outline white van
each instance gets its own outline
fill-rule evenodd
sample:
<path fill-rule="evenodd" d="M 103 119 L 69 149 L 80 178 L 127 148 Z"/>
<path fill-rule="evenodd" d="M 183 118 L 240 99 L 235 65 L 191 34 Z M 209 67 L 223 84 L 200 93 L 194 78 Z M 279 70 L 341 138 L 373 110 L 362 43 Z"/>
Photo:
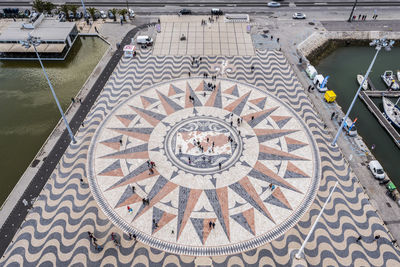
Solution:
<path fill-rule="evenodd" d="M 306 72 L 308 76 L 311 80 L 313 80 L 317 74 L 318 74 L 316 69 L 312 65 L 308 65 L 306 69 Z"/>
<path fill-rule="evenodd" d="M 153 41 L 153 39 L 148 36 L 137 36 L 136 40 L 137 44 L 139 44 L 152 45 Z"/>
<path fill-rule="evenodd" d="M 319 74 L 314 77 L 313 82 L 316 86 L 319 92 L 326 92 L 328 89 L 326 85 L 322 88 L 319 86 L 323 83 L 324 79 L 323 75 Z"/>
<path fill-rule="evenodd" d="M 370 170 L 376 179 L 383 180 L 385 177 L 385 173 L 382 167 L 378 161 L 377 160 L 373 160 L 369 162 L 368 166 Z"/>

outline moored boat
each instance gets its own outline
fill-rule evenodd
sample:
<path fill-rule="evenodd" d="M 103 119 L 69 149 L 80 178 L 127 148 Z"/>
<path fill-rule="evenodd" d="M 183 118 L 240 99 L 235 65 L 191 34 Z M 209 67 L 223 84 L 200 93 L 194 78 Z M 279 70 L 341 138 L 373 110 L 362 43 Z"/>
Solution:
<path fill-rule="evenodd" d="M 400 70 L 397 70 L 397 80 L 400 81 Z"/>
<path fill-rule="evenodd" d="M 360 86 L 362 82 L 364 78 L 365 77 L 361 75 L 359 74 L 358 73 L 357 78 L 358 83 Z M 362 86 L 363 89 L 366 90 L 368 89 L 368 84 L 367 80 L 365 80 L 363 85 Z"/>
<path fill-rule="evenodd" d="M 395 126 L 395 127 L 400 128 L 400 107 L 396 104 L 400 101 L 397 101 L 395 105 L 390 99 L 383 97 L 382 97 L 384 112 L 389 121 Z"/>
<path fill-rule="evenodd" d="M 386 70 L 383 75 L 380 76 L 389 89 L 398 90 L 399 90 L 400 87 L 399 86 L 395 80 L 394 77 L 393 72 L 389 70 Z"/>

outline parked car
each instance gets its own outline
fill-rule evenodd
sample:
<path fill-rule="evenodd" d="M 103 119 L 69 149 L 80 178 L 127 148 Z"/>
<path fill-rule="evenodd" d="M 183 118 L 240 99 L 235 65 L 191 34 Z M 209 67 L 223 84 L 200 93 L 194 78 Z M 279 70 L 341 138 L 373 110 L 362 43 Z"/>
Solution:
<path fill-rule="evenodd" d="M 61 11 L 58 15 L 58 20 L 61 22 L 65 22 L 66 20 L 66 14 L 65 13 Z"/>
<path fill-rule="evenodd" d="M 187 9 L 183 9 L 179 11 L 178 14 L 179 15 L 190 15 L 192 13 L 191 10 Z"/>
<path fill-rule="evenodd" d="M 69 11 L 68 14 L 69 19 L 74 19 L 75 18 L 75 14 L 71 11 Z"/>
<path fill-rule="evenodd" d="M 383 180 L 385 177 L 385 173 L 382 167 L 378 161 L 377 160 L 373 160 L 369 162 L 368 167 L 376 179 Z"/>
<path fill-rule="evenodd" d="M 24 13 L 25 17 L 29 17 L 31 13 L 32 12 L 28 9 L 24 10 Z"/>
<path fill-rule="evenodd" d="M 293 19 L 306 19 L 306 15 L 304 13 L 298 12 L 293 14 Z"/>
<path fill-rule="evenodd" d="M 4 17 L 9 18 L 13 18 L 18 16 L 19 10 L 18 8 L 5 8 L 3 9 L 4 15 Z"/>
<path fill-rule="evenodd" d="M 328 89 L 325 83 L 324 87 L 321 87 L 321 84 L 322 86 L 324 80 L 324 76 L 320 74 L 319 74 L 315 75 L 315 76 L 313 80 L 314 85 L 315 84 L 318 91 L 321 92 L 326 92 Z"/>
<path fill-rule="evenodd" d="M 110 19 L 114 19 L 115 17 L 111 11 L 110 9 L 108 12 L 108 18 Z"/>
<path fill-rule="evenodd" d="M 353 136 L 352 137 L 357 135 L 357 130 L 355 125 L 353 125 L 353 122 L 348 116 L 343 126 L 343 129 L 349 136 Z M 343 119 L 343 117 L 340 122 L 340 124 L 342 123 Z"/>
<path fill-rule="evenodd" d="M 217 8 L 212 8 L 211 10 L 211 14 L 214 15 L 223 15 L 223 11 L 221 9 Z"/>
<path fill-rule="evenodd" d="M 128 13 L 130 18 L 134 18 L 135 16 L 134 10 L 130 9 L 129 8 Z"/>
<path fill-rule="evenodd" d="M 153 41 L 153 39 L 148 36 L 137 36 L 136 40 L 137 44 L 150 45 L 152 45 Z"/>
<path fill-rule="evenodd" d="M 270 2 L 267 4 L 269 8 L 270 7 L 280 7 L 281 5 L 282 4 L 273 1 L 271 2 Z"/>
<path fill-rule="evenodd" d="M 79 20 L 80 19 L 83 17 L 83 12 L 81 12 L 77 11 L 75 15 L 75 19 Z"/>
<path fill-rule="evenodd" d="M 107 15 L 105 11 L 101 10 L 100 12 L 100 16 L 102 19 L 106 19 L 107 17 Z"/>
<path fill-rule="evenodd" d="M 99 19 L 101 17 L 101 13 L 98 11 L 96 11 L 94 15 L 95 19 Z"/>

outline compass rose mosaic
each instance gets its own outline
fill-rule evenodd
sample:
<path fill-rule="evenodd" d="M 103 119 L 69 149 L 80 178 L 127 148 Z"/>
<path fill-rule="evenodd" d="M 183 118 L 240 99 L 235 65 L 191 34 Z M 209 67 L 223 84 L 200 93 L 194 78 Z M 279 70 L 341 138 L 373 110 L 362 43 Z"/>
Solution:
<path fill-rule="evenodd" d="M 88 170 L 90 187 L 97 202 L 108 217 L 125 232 L 134 233 L 139 240 L 151 246 L 170 252 L 191 255 L 215 255 L 236 253 L 257 247 L 276 238 L 295 225 L 314 200 L 320 177 L 320 163 L 317 147 L 307 126 L 293 110 L 275 96 L 251 86 L 227 79 L 218 80 L 212 89 L 200 78 L 176 80 L 156 85 L 136 93 L 115 108 L 99 126 L 93 138 L 89 149 Z"/>

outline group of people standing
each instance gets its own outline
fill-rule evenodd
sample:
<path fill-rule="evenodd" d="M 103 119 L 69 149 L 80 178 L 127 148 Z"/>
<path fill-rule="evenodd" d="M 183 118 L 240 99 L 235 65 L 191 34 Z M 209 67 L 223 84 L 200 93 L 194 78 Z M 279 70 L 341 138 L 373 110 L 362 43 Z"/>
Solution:
<path fill-rule="evenodd" d="M 361 20 L 365 21 L 367 17 L 367 15 L 365 14 L 360 14 L 359 13 L 358 18 L 357 20 Z M 374 14 L 372 17 L 373 20 L 376 20 L 378 16 L 377 14 Z M 353 17 L 353 20 L 356 20 L 357 16 L 355 14 Z"/>

